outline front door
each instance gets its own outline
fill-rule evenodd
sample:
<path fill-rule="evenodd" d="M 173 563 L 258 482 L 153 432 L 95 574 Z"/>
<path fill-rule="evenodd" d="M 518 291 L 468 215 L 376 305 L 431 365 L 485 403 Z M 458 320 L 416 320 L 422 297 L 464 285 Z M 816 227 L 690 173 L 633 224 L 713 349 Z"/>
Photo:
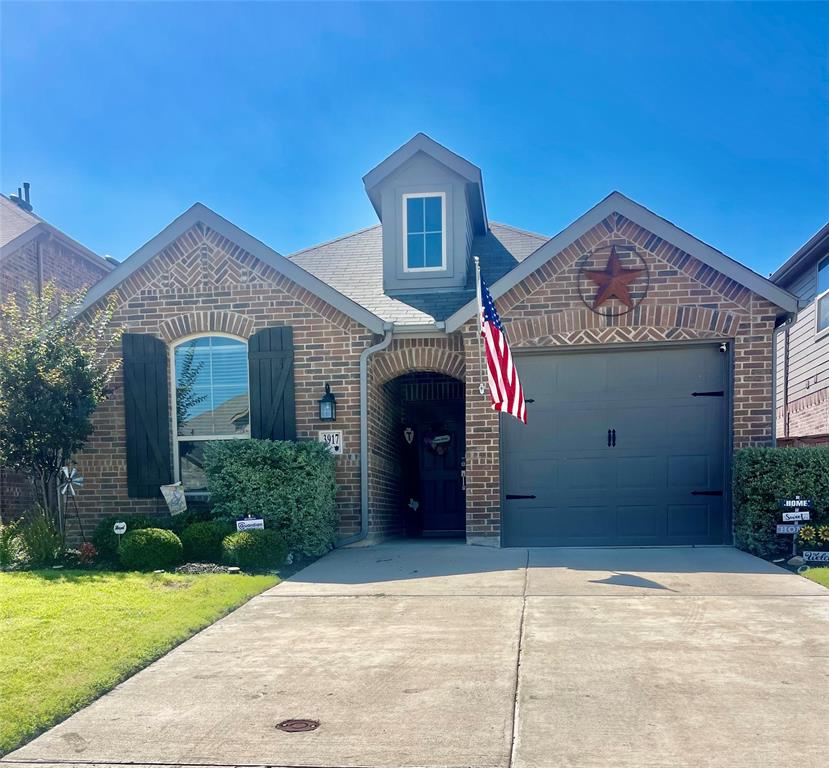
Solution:
<path fill-rule="evenodd" d="M 464 468 L 465 448 L 464 402 L 435 402 L 418 410 L 418 455 L 420 491 L 420 517 L 423 536 L 444 536 L 463 535 L 465 530 L 465 493 L 462 472 Z"/>

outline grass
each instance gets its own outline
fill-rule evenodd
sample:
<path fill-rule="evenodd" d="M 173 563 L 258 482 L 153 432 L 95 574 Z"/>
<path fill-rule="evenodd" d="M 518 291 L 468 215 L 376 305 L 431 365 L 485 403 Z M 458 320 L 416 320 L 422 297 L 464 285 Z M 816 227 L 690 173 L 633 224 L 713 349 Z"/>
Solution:
<path fill-rule="evenodd" d="M 829 588 L 829 567 L 820 567 L 816 568 L 811 568 L 803 573 L 805 577 L 818 583 L 828 588 Z"/>
<path fill-rule="evenodd" d="M 275 577 L 217 574 L 196 575 L 44 570 L 15 573 L 0 573 L 0 756 L 11 751 L 89 703 L 184 640 L 278 581 Z"/>

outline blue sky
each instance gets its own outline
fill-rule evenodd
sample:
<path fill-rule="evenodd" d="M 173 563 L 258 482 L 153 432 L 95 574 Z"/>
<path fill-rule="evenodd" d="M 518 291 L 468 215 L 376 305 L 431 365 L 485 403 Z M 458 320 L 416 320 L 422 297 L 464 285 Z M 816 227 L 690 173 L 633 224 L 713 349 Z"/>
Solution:
<path fill-rule="evenodd" d="M 829 155 L 827 144 L 829 4 L 776 4 L 385 4 L 3 3 L 0 184 L 7 195 L 28 179 L 37 213 L 93 249 L 123 259 L 198 199 L 284 254 L 377 222 L 360 177 L 421 129 L 483 168 L 489 215 L 493 219 L 552 236 L 615 188 L 762 273 L 770 272 L 826 221 L 829 210 Z"/>

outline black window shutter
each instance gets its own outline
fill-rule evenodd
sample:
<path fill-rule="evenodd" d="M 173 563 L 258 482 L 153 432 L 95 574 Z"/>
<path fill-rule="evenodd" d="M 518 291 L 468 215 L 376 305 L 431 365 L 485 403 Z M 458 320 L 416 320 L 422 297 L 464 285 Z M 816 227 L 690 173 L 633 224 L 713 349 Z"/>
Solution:
<path fill-rule="evenodd" d="M 275 326 L 258 331 L 249 340 L 250 421 L 252 438 L 279 440 L 296 440 L 293 356 L 293 332 L 290 326 Z"/>
<path fill-rule="evenodd" d="M 127 333 L 122 338 L 128 496 L 132 498 L 152 498 L 161 496 L 160 485 L 172 482 L 171 452 L 170 447 L 171 431 L 169 403 L 168 360 L 167 348 L 163 341 L 150 335 Z"/>

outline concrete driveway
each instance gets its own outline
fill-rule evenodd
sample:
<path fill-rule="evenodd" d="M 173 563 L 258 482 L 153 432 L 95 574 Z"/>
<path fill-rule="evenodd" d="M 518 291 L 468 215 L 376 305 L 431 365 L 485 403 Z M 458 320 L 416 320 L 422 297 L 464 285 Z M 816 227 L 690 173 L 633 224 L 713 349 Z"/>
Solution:
<path fill-rule="evenodd" d="M 188 641 L 81 712 L 2 761 L 0 765 L 99 766 L 311 766 L 331 768 L 426 766 L 628 768 L 799 766 L 809 768 L 829 765 L 829 590 L 738 551 L 725 548 L 669 549 L 492 550 L 453 544 L 412 542 L 336 551 Z M 312 733 L 283 733 L 274 726 L 287 718 L 313 718 L 322 724 Z"/>

